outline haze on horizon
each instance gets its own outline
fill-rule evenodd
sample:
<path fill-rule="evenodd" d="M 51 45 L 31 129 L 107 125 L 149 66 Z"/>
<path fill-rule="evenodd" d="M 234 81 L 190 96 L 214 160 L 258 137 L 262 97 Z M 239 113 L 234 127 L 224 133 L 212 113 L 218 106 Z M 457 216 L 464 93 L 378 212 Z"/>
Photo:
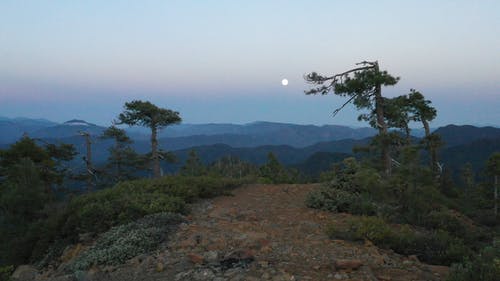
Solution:
<path fill-rule="evenodd" d="M 500 16 L 500 2 L 494 0 L 472 1 L 314 1 L 261 1 L 106 1 L 0 1 L 0 116 L 43 118 L 61 122 L 76 118 L 107 126 L 121 111 L 124 102 L 134 99 L 149 100 L 160 106 L 180 111 L 185 123 L 246 123 L 259 120 L 303 124 L 337 124 L 351 126 L 368 126 L 356 119 L 357 113 L 351 106 L 332 119 L 331 112 L 345 100 L 332 96 L 305 96 L 303 91 L 309 88 L 301 76 L 312 71 L 328 74 L 340 72 L 363 60 L 378 60 L 383 68 L 402 79 L 396 87 L 384 89 L 384 95 L 391 96 L 408 93 L 410 88 L 416 88 L 429 98 L 438 110 L 438 117 L 433 123 L 433 127 L 448 124 L 500 125 Z M 288 87 L 280 85 L 283 78 L 289 79 Z"/>

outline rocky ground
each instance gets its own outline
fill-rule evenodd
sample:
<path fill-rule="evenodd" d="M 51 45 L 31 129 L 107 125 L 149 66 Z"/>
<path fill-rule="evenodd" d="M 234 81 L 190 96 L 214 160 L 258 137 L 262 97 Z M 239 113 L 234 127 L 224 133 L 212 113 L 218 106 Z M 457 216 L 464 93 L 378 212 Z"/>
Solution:
<path fill-rule="evenodd" d="M 333 214 L 307 208 L 304 203 L 306 194 L 318 185 L 249 185 L 234 190 L 234 196 L 227 196 L 201 202 L 195 205 L 187 223 L 183 223 L 175 234 L 156 252 L 135 257 L 122 266 L 93 267 L 88 271 L 65 275 L 56 269 L 51 269 L 39 272 L 28 266 L 19 269 L 14 273 L 18 280 L 122 280 L 174 280 L 254 281 L 261 280 L 310 280 L 314 281 L 329 280 L 443 280 L 448 272 L 448 267 L 426 265 L 420 262 L 414 257 L 407 257 L 396 254 L 389 250 L 379 249 L 368 241 L 364 243 L 355 243 L 341 240 L 331 240 L 325 234 L 325 226 L 332 222 L 342 226 L 348 214 Z M 67 250 L 68 260 L 79 251 L 78 246 Z"/>

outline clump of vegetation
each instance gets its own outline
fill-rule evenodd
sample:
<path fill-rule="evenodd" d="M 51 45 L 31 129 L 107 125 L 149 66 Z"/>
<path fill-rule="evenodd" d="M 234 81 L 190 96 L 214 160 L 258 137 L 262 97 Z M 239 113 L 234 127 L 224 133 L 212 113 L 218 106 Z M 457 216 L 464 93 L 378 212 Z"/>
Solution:
<path fill-rule="evenodd" d="M 8 281 L 11 280 L 11 276 L 14 271 L 14 266 L 10 265 L 6 266 L 0 266 L 0 280 Z"/>
<path fill-rule="evenodd" d="M 461 263 L 453 265 L 451 269 L 451 272 L 447 280 L 450 281 L 473 281 L 477 280 L 490 281 L 496 281 L 500 275 L 500 247 L 497 243 L 492 246 L 485 247 L 477 256 L 471 258 L 467 258 Z"/>
<path fill-rule="evenodd" d="M 178 224 L 183 221 L 181 215 L 170 213 L 156 213 L 158 214 L 149 215 L 137 221 L 127 224 L 114 227 L 100 236 L 93 246 L 80 255 L 73 263 L 71 267 L 74 270 L 83 270 L 87 269 L 93 265 L 115 265 L 124 263 L 127 260 L 142 253 L 146 253 L 158 247 L 158 246 L 174 228 Z"/>
<path fill-rule="evenodd" d="M 65 227 L 80 232 L 100 233 L 114 226 L 130 222 L 146 215 L 162 212 L 169 212 L 185 214 L 189 211 L 187 204 L 192 202 L 198 198 L 207 198 L 228 193 L 230 189 L 240 185 L 241 181 L 234 179 L 229 179 L 206 177 L 167 176 L 159 179 L 145 179 L 122 182 L 111 188 L 83 195 L 75 198 L 69 203 Z"/>
<path fill-rule="evenodd" d="M 364 162 L 371 162 L 368 167 L 356 164 L 352 158 L 342 166 L 334 167 L 332 172 L 323 174 L 323 179 L 328 179 L 328 183 L 320 189 L 310 194 L 307 201 L 308 206 L 338 212 L 349 212 L 355 214 L 363 214 L 367 211 L 356 209 L 358 198 L 365 198 L 376 206 L 378 218 L 360 218 L 346 232 L 331 228 L 329 233 L 337 237 L 343 236 L 347 239 L 370 239 L 379 245 L 389 247 L 403 254 L 411 253 L 416 254 L 423 260 L 434 263 L 445 264 L 460 261 L 461 256 L 468 257 L 491 240 L 496 230 L 487 227 L 498 227 L 498 178 L 500 174 L 500 154 L 493 154 L 488 162 L 485 175 L 495 181 L 485 182 L 486 188 L 479 188 L 474 182 L 475 177 L 469 164 L 463 171 L 463 190 L 456 189 L 451 178 L 438 159 L 438 148 L 443 144 L 439 135 L 430 132 L 430 123 L 437 116 L 437 112 L 419 91 L 412 89 L 409 94 L 386 99 L 382 94 L 382 87 L 396 84 L 399 79 L 391 76 L 385 71 L 380 71 L 378 62 L 363 61 L 354 68 L 335 75 L 323 75 L 313 72 L 305 76 L 305 80 L 314 85 L 306 94 L 325 94 L 332 93 L 349 99 L 333 113 L 336 114 L 351 102 L 359 109 L 369 111 L 359 115 L 358 120 L 368 121 L 371 126 L 380 132 L 373 138 L 370 146 L 358 150 L 364 153 Z M 420 122 L 424 129 L 425 137 L 417 144 L 412 144 L 409 122 Z M 475 272 L 477 276 L 483 276 L 477 271 L 472 271 L 472 264 L 480 258 L 476 258 L 463 264 L 460 271 L 464 277 L 466 272 Z M 385 221 L 410 225 L 396 233 Z M 429 161 L 427 166 L 422 165 L 421 154 Z M 470 280 L 457 278 L 452 280 Z M 388 130 L 393 127 L 394 133 Z"/>
<path fill-rule="evenodd" d="M 63 163 L 72 159 L 76 152 L 72 145 L 61 145 L 47 144 L 43 146 L 38 145 L 34 139 L 25 136 L 17 142 L 11 145 L 8 149 L 0 150 L 0 235 L 0 266 L 21 264 L 29 260 L 33 249 L 46 232 L 41 223 L 46 217 L 49 212 L 47 206 L 56 200 L 56 188 L 60 186 L 66 174 Z"/>
<path fill-rule="evenodd" d="M 271 151 L 268 155 L 268 161 L 263 165 L 259 169 L 259 175 L 262 182 L 267 183 L 292 183 L 296 182 L 298 177 L 298 173 L 294 170 L 288 169 L 282 165 L 274 154 Z"/>
<path fill-rule="evenodd" d="M 408 225 L 390 225 L 381 218 L 375 217 L 362 216 L 349 218 L 347 228 L 340 228 L 331 224 L 327 229 L 327 233 L 330 237 L 344 239 L 353 241 L 368 240 L 372 242 L 376 245 L 383 248 L 389 248 L 400 254 L 409 255 L 415 255 L 421 260 L 433 264 L 444 264 L 448 265 L 452 263 L 461 261 L 464 256 L 470 256 L 471 250 L 464 243 L 461 239 L 457 238 L 442 230 L 430 231 L 422 229 L 418 230 Z"/>
<path fill-rule="evenodd" d="M 189 212 L 188 204 L 200 198 L 208 198 L 219 195 L 229 194 L 230 190 L 244 183 L 246 179 L 234 179 L 206 176 L 200 177 L 178 176 L 168 176 L 157 179 L 145 179 L 121 182 L 113 187 L 77 196 L 65 203 L 48 205 L 41 209 L 43 204 L 29 215 L 34 217 L 25 223 L 19 224 L 19 215 L 4 218 L 0 223 L 4 225 L 13 225 L 17 228 L 2 228 L 2 233 L 8 233 L 8 238 L 0 244 L 0 253 L 4 264 L 21 264 L 29 262 L 46 265 L 53 259 L 59 256 L 67 245 L 78 241 L 80 234 L 86 233 L 95 236 L 108 230 L 112 227 L 129 223 L 148 215 L 164 212 L 184 214 Z M 27 208 L 33 208 L 35 204 L 21 204 Z M 38 178 L 34 176 L 29 178 L 35 180 Z M 8 197 L 1 196 L 2 201 Z"/>
<path fill-rule="evenodd" d="M 454 210 L 460 207 L 456 202 L 440 193 L 433 182 L 432 175 L 426 167 L 397 168 L 391 177 L 387 178 L 380 177 L 376 171 L 358 162 L 352 158 L 345 160 L 342 166 L 335 167 L 331 173 L 335 175 L 330 181 L 308 195 L 306 203 L 309 207 L 338 212 L 345 212 L 357 215 L 369 215 L 378 217 L 365 217 L 352 220 L 349 230 L 343 231 L 336 228 L 330 230 L 329 234 L 336 237 L 352 240 L 367 239 L 382 247 L 390 248 L 401 254 L 416 254 L 421 260 L 432 263 L 449 265 L 460 261 L 463 257 L 468 256 L 491 241 L 492 235 L 486 228 L 481 226 L 459 212 Z M 395 224 L 402 224 L 407 226 L 401 227 Z M 390 226 L 387 222 L 394 223 Z"/>
<path fill-rule="evenodd" d="M 341 189 L 331 188 L 323 186 L 307 195 L 306 200 L 306 205 L 311 208 L 321 209 L 333 212 L 346 212 L 361 215 L 374 215 L 377 211 L 377 206 L 369 199 L 359 194 L 351 193 Z"/>
<path fill-rule="evenodd" d="M 368 169 L 364 170 L 359 169 L 359 165 L 354 158 L 346 158 L 343 163 L 343 169 L 339 166 L 335 167 L 336 172 L 331 174 L 334 175 L 330 181 L 318 189 L 309 193 L 306 199 L 306 205 L 309 207 L 335 212 L 346 212 L 361 215 L 375 215 L 377 212 L 377 205 L 374 204 L 369 193 L 367 193 L 368 188 L 372 188 L 379 185 L 380 178 L 375 172 Z"/>

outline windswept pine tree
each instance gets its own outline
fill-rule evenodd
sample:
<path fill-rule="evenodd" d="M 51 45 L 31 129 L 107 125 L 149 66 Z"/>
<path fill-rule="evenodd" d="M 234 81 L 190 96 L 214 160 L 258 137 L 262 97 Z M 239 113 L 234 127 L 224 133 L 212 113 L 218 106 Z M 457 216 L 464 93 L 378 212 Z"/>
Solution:
<path fill-rule="evenodd" d="M 305 75 L 305 80 L 310 83 L 319 86 L 304 92 L 307 94 L 320 94 L 325 95 L 331 92 L 338 96 L 347 97 L 348 99 L 345 103 L 334 111 L 334 116 L 348 104 L 352 102 L 359 110 L 368 110 L 374 114 L 373 118 L 368 118 L 375 120 L 373 127 L 379 130 L 379 136 L 381 140 L 382 159 L 385 175 L 391 174 L 391 160 L 389 148 L 388 133 L 388 126 L 385 119 L 384 104 L 384 98 L 382 94 L 382 86 L 393 86 L 398 82 L 399 78 L 391 75 L 386 71 L 381 71 L 378 62 L 364 61 L 356 64 L 360 66 L 331 76 L 324 76 L 315 72 Z"/>
<path fill-rule="evenodd" d="M 178 112 L 168 109 L 160 108 L 148 101 L 135 100 L 130 102 L 125 103 L 123 112 L 119 114 L 118 118 L 119 122 L 116 124 L 126 124 L 131 126 L 138 125 L 150 128 L 151 132 L 151 156 L 153 175 L 156 178 L 160 177 L 161 173 L 160 168 L 160 162 L 161 154 L 158 148 L 158 131 L 161 129 L 171 125 L 180 123 L 182 120 Z"/>

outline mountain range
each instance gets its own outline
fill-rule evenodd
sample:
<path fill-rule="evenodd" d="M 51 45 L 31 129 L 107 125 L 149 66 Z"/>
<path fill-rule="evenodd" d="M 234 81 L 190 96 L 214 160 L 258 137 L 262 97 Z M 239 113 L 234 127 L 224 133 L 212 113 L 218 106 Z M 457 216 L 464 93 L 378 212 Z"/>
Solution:
<path fill-rule="evenodd" d="M 170 126 L 160 131 L 159 137 L 167 140 L 165 149 L 173 150 L 196 146 L 223 143 L 236 147 L 251 147 L 263 145 L 289 145 L 295 147 L 304 147 L 320 142 L 345 139 L 361 139 L 372 136 L 377 132 L 371 128 L 353 128 L 345 126 L 331 125 L 317 126 L 267 122 L 254 122 L 241 125 L 233 124 L 183 124 Z M 31 138 L 54 139 L 77 137 L 82 130 L 97 138 L 106 128 L 98 125 L 75 119 L 60 124 L 41 119 L 14 118 L 16 119 L 0 118 L 0 144 L 13 143 L 24 134 L 28 134 Z M 131 138 L 137 141 L 148 140 L 150 132 L 146 128 L 134 127 L 125 127 Z"/>
<path fill-rule="evenodd" d="M 367 145 L 376 131 L 371 128 L 351 128 L 346 126 L 332 125 L 320 126 L 265 122 L 255 122 L 243 125 L 227 124 L 186 124 L 171 126 L 161 132 L 159 141 L 161 149 L 175 152 L 179 160 L 177 164 L 165 166 L 165 170 L 174 171 L 182 165 L 191 149 L 196 150 L 202 161 L 208 164 L 226 155 L 232 155 L 259 165 L 266 162 L 268 152 L 273 152 L 283 164 L 295 167 L 306 173 L 317 174 L 322 170 L 328 169 L 331 164 L 351 154 L 353 147 Z M 81 120 L 74 119 L 61 124 L 42 119 L 14 118 L 16 119 L 0 118 L 0 148 L 5 147 L 14 142 L 25 133 L 34 138 L 53 143 L 61 142 L 74 144 L 78 152 L 83 156 L 85 148 L 84 140 L 78 133 L 82 131 L 88 132 L 93 136 L 92 141 L 93 159 L 96 165 L 104 163 L 108 155 L 108 148 L 112 145 L 112 141 L 97 138 L 107 128 Z M 480 170 L 491 153 L 500 151 L 500 128 L 490 127 L 478 127 L 467 125 L 449 125 L 435 129 L 434 133 L 439 134 L 444 144 L 440 151 L 441 161 L 448 167 L 458 171 L 465 163 L 470 162 L 476 171 Z M 128 133 L 134 141 L 133 147 L 141 154 L 150 151 L 149 133 L 146 129 L 127 128 Z M 73 165 L 84 165 L 80 156 L 73 161 Z M 420 135 L 421 131 L 415 131 Z"/>

